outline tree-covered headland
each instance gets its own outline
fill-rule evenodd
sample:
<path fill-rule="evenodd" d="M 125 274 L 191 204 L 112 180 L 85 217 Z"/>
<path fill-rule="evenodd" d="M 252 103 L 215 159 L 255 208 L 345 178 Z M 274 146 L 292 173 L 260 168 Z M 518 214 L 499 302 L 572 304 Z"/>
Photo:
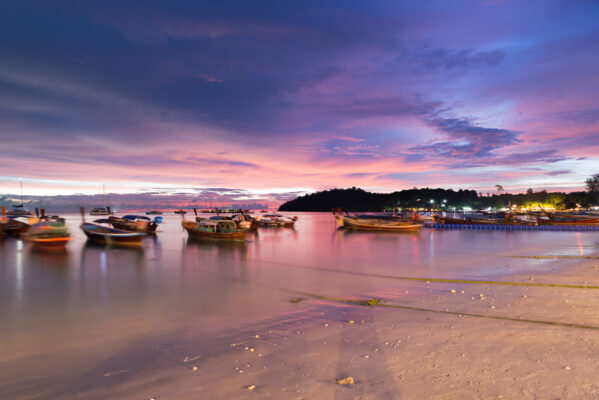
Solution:
<path fill-rule="evenodd" d="M 546 210 L 559 210 L 583 208 L 589 208 L 598 204 L 599 190 L 593 190 L 567 193 L 540 191 L 536 192 L 530 189 L 525 193 L 514 194 L 504 193 L 502 187 L 497 187 L 497 193 L 478 193 L 473 190 L 465 190 L 418 188 L 403 190 L 385 194 L 369 192 L 359 188 L 354 187 L 342 189 L 332 189 L 304 195 L 280 205 L 279 211 L 329 211 L 340 208 L 345 211 L 382 211 L 420 209 L 456 211 L 468 210 L 513 208 L 533 210 L 542 208 Z"/>

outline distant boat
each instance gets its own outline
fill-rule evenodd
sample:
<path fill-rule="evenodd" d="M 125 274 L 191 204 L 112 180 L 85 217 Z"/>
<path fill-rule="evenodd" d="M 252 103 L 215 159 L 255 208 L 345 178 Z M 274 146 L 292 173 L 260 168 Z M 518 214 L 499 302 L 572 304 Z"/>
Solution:
<path fill-rule="evenodd" d="M 164 213 L 161 211 L 157 211 L 153 210 L 151 211 L 146 211 L 145 215 L 161 215 Z"/>
<path fill-rule="evenodd" d="M 25 210 L 23 204 L 19 205 L 13 205 L 11 210 L 7 212 L 7 216 L 11 217 L 32 216 L 34 215 L 32 211 Z"/>
<path fill-rule="evenodd" d="M 103 197 L 104 207 L 102 207 L 92 208 L 90 211 L 90 215 L 98 216 L 105 215 L 112 215 L 112 211 L 111 211 L 110 207 L 106 206 L 106 199 L 105 186 L 103 183 Z"/>
<path fill-rule="evenodd" d="M 105 208 L 103 207 L 100 207 L 96 208 L 92 208 L 90 211 L 90 215 L 97 216 L 113 215 L 112 214 L 112 212 L 111 212 L 109 207 Z"/>
<path fill-rule="evenodd" d="M 207 239 L 244 241 L 246 237 L 246 230 L 238 228 L 234 221 L 226 219 L 218 220 L 206 219 L 198 222 L 183 220 L 182 223 L 183 228 L 187 231 L 189 236 L 194 238 Z"/>
<path fill-rule="evenodd" d="M 12 217 L 33 216 L 33 212 L 25 210 L 24 208 L 23 191 L 22 184 L 22 180 L 20 181 L 21 199 L 21 204 L 19 205 L 13 205 L 11 210 L 6 213 L 7 216 Z"/>
<path fill-rule="evenodd" d="M 181 209 L 179 210 L 174 211 L 175 214 L 179 214 L 183 215 L 187 213 L 187 212 Z"/>
<path fill-rule="evenodd" d="M 146 232 L 151 233 L 155 232 L 158 224 L 162 222 L 162 217 L 155 217 L 153 221 L 149 218 L 144 216 L 130 215 L 126 215 L 122 217 L 110 216 L 107 221 L 115 228 L 129 231 L 138 232 Z"/>

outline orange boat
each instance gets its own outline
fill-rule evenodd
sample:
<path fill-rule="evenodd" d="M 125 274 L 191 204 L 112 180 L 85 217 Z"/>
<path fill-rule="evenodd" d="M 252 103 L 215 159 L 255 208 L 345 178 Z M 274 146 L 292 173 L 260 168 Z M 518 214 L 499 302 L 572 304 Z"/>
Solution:
<path fill-rule="evenodd" d="M 49 221 L 45 221 L 32 225 L 23 238 L 28 242 L 40 248 L 57 249 L 64 249 L 64 248 L 70 239 L 70 235 L 64 222 L 64 220 L 59 220 L 57 221 L 51 220 Z"/>

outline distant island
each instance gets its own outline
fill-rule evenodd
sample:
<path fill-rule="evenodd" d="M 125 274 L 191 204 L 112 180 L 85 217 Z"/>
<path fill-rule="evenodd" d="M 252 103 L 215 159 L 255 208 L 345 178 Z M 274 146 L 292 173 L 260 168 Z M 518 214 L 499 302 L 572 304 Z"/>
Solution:
<path fill-rule="evenodd" d="M 520 208 L 568 209 L 581 208 L 588 208 L 598 204 L 598 192 L 593 190 L 568 193 L 540 191 L 535 193 L 531 188 L 525 193 L 518 194 L 502 193 L 503 188 L 498 185 L 498 193 L 485 195 L 472 190 L 465 190 L 418 188 L 398 191 L 386 194 L 369 192 L 355 187 L 342 189 L 338 188 L 304 195 L 283 204 L 279 207 L 279 211 L 311 211 L 311 212 L 336 210 L 365 212 L 370 211 L 390 211 L 404 209 L 424 209 L 451 210 L 501 208 L 516 206 Z"/>

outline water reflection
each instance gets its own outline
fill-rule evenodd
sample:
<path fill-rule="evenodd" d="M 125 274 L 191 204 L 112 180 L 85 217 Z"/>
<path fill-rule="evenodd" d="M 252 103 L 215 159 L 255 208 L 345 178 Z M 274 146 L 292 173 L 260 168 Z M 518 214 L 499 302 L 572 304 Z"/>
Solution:
<path fill-rule="evenodd" d="M 48 249 L 35 246 L 30 246 L 28 254 L 28 264 L 35 265 L 42 267 L 60 269 L 67 269 L 69 256 L 68 252 L 65 248 L 55 249 Z"/>

